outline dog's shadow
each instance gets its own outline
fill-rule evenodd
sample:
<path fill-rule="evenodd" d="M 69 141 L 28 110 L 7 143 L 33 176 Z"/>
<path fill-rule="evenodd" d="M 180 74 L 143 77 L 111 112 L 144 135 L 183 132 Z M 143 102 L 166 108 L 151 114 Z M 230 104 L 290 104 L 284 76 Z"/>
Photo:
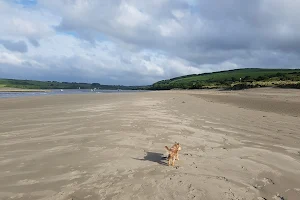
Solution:
<path fill-rule="evenodd" d="M 162 165 L 167 165 L 167 163 L 165 162 L 167 159 L 166 155 L 165 157 L 164 154 L 153 152 L 146 152 L 146 154 L 143 159 L 135 158 L 133 158 L 137 160 L 148 161 L 155 162 Z"/>

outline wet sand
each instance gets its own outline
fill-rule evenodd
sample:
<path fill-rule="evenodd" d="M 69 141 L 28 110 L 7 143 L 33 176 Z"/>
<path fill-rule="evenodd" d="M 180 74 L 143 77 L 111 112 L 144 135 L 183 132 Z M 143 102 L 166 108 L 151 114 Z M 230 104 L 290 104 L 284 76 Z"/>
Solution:
<path fill-rule="evenodd" d="M 229 92 L 212 91 L 170 91 L 141 93 L 65 95 L 41 97 L 26 97 L 0 100 L 0 199 L 41 199 L 45 200 L 122 199 L 189 199 L 222 200 L 283 199 L 300 200 L 300 127 L 299 112 L 300 94 L 299 90 L 265 89 L 250 90 Z M 183 147 L 175 167 L 167 167 L 165 145 L 171 146 L 175 141 L 180 142 Z"/>

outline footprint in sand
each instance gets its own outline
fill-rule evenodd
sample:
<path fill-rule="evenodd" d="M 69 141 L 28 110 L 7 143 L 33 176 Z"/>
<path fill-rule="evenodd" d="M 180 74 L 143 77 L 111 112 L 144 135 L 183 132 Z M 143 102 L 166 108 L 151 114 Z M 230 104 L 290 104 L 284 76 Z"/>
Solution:
<path fill-rule="evenodd" d="M 10 199 L 19 199 L 24 197 L 24 193 L 19 193 L 15 195 L 10 197 Z"/>
<path fill-rule="evenodd" d="M 225 177 L 221 176 L 217 176 L 216 179 L 221 180 L 223 180 L 227 182 L 229 180 Z"/>
<path fill-rule="evenodd" d="M 278 194 L 277 194 L 273 196 L 272 199 L 279 200 L 284 200 L 284 197 L 283 197 Z"/>
<path fill-rule="evenodd" d="M 197 192 L 193 186 L 191 185 L 193 184 L 189 184 L 188 187 L 188 194 L 189 192 L 188 197 L 191 199 L 195 199 L 196 197 L 195 193 L 197 193 Z"/>
<path fill-rule="evenodd" d="M 267 178 L 263 178 L 262 181 L 264 184 L 264 186 L 271 184 L 274 185 L 275 184 L 271 179 Z"/>
<path fill-rule="evenodd" d="M 130 179 L 131 179 L 135 176 L 133 174 L 129 174 L 128 177 Z"/>
<path fill-rule="evenodd" d="M 258 197 L 257 200 L 268 200 L 266 198 L 262 197 Z"/>
<path fill-rule="evenodd" d="M 257 182 L 253 187 L 260 190 L 261 189 L 266 186 L 271 184 L 272 185 L 276 184 L 271 180 L 273 179 L 268 178 L 264 178 L 260 180 L 257 180 L 258 184 Z"/>
<path fill-rule="evenodd" d="M 133 191 L 137 191 L 141 188 L 141 184 L 135 184 L 133 187 Z"/>
<path fill-rule="evenodd" d="M 23 180 L 18 181 L 18 185 L 30 185 L 35 184 L 40 182 L 36 180 L 25 179 Z"/>
<path fill-rule="evenodd" d="M 195 162 L 193 162 L 190 166 L 197 168 L 198 168 Z"/>

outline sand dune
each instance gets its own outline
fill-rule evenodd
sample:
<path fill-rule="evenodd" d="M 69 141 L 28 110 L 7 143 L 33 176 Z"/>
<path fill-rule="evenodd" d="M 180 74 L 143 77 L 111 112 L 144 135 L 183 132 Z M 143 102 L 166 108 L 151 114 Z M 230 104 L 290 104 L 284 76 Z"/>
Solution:
<path fill-rule="evenodd" d="M 300 135 L 299 110 L 300 96 L 298 90 L 257 89 L 237 92 L 204 91 L 178 91 L 135 93 L 70 95 L 39 97 L 28 97 L 12 99 L 0 99 L 0 199 L 84 200 L 101 199 L 171 199 L 240 200 L 287 199 L 300 200 Z M 166 153 L 164 145 L 171 145 L 176 141 L 181 142 L 182 148 L 176 167 L 167 167 L 165 158 Z"/>

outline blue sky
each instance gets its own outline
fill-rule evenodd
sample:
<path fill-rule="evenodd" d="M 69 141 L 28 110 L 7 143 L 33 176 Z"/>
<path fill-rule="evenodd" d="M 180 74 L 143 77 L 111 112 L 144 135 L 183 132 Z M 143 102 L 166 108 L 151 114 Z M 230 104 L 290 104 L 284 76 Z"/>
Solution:
<path fill-rule="evenodd" d="M 33 6 L 37 4 L 37 1 L 35 0 L 13 0 L 13 3 L 20 4 L 26 6 Z M 5 1 L 9 2 L 11 1 L 7 0 Z"/>
<path fill-rule="evenodd" d="M 275 68 L 299 68 L 300 54 L 300 21 L 298 11 L 300 7 L 300 3 L 293 0 L 254 0 L 250 1 L 230 0 L 225 1 L 213 0 L 154 0 L 150 1 L 130 0 L 114 0 L 108 1 L 86 0 L 0 0 L 0 74 L 0 78 L 10 78 L 65 81 L 96 82 L 107 84 L 141 85 L 150 84 L 159 80 L 189 74 L 248 67 Z"/>

